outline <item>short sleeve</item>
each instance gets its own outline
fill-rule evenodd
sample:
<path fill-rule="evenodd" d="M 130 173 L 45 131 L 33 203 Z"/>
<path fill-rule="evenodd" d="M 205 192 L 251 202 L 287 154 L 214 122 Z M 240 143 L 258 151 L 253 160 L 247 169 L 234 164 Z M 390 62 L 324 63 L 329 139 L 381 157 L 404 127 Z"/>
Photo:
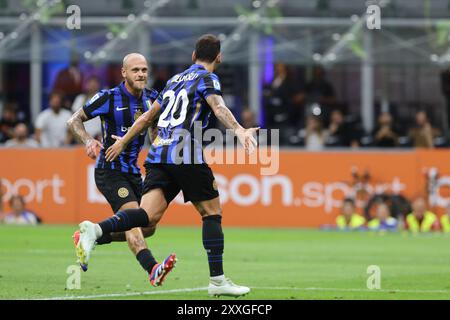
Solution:
<path fill-rule="evenodd" d="M 161 105 L 163 100 L 164 89 L 158 96 L 156 101 Z"/>
<path fill-rule="evenodd" d="M 43 111 L 38 116 L 35 123 L 35 128 L 38 129 L 43 129 L 44 125 L 45 127 L 45 123 L 47 116 L 46 118 L 46 113 L 47 112 Z"/>
<path fill-rule="evenodd" d="M 89 119 L 94 118 L 97 116 L 104 115 L 109 113 L 109 102 L 110 94 L 108 90 L 102 90 L 95 95 L 83 106 L 83 110 Z"/>
<path fill-rule="evenodd" d="M 163 97 L 165 93 L 167 88 L 170 86 L 171 82 L 171 81 L 175 76 L 173 77 L 166 82 L 166 86 L 165 87 L 159 94 L 156 100 L 160 105 L 162 105 Z"/>
<path fill-rule="evenodd" d="M 159 95 L 158 91 L 154 89 L 149 89 L 151 90 L 148 90 L 147 96 L 149 97 L 152 103 L 156 100 L 158 99 Z"/>
<path fill-rule="evenodd" d="M 209 95 L 213 94 L 222 95 L 221 89 L 221 85 L 218 76 L 213 73 L 209 73 L 201 79 L 198 85 L 197 90 L 204 99 L 206 99 Z"/>

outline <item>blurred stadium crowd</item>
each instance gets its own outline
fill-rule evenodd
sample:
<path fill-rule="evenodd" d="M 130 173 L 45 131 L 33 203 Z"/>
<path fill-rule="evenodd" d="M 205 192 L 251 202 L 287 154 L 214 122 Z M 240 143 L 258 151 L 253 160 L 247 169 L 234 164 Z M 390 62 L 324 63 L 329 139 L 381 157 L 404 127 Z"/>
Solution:
<path fill-rule="evenodd" d="M 303 147 L 307 150 L 315 151 L 331 148 L 368 148 L 372 147 L 385 148 L 416 148 L 450 147 L 450 141 L 446 132 L 450 124 L 445 128 L 440 124 L 434 123 L 432 119 L 450 118 L 450 69 L 445 70 L 440 74 L 441 90 L 447 104 L 447 116 L 432 106 L 419 106 L 410 112 L 413 116 L 408 118 L 397 116 L 393 107 L 386 111 L 376 102 L 376 122 L 372 131 L 368 132 L 363 129 L 360 114 L 349 112 L 346 101 L 339 101 L 335 93 L 335 84 L 327 78 L 326 70 L 319 65 L 313 66 L 310 77 L 299 77 L 294 68 L 280 63 L 274 65 L 274 76 L 272 81 L 262 89 L 261 115 L 258 119 L 248 106 L 242 104 L 238 107 L 230 106 L 236 117 L 246 128 L 256 125 L 270 129 L 280 129 L 280 146 Z M 75 141 L 67 131 L 65 123 L 73 113 L 80 108 L 100 90 L 120 84 L 120 77 L 110 78 L 108 85 L 101 78 L 94 75 L 87 75 L 74 63 L 60 71 L 56 77 L 50 93 L 43 103 L 42 111 L 34 122 L 30 120 L 28 107 L 14 100 L 0 101 L 1 118 L 0 123 L 0 145 L 6 147 L 59 147 L 75 145 Z M 162 90 L 171 73 L 168 69 L 160 68 L 152 76 L 151 86 L 158 91 Z M 88 131 L 93 136 L 100 137 L 101 133 L 100 119 L 96 118 L 86 123 Z M 117 75 L 121 66 L 116 66 Z M 217 125 L 213 118 L 212 126 Z"/>
<path fill-rule="evenodd" d="M 439 232 L 450 233 L 450 202 L 448 205 L 444 214 L 439 217 L 429 206 L 425 197 L 421 196 L 415 197 L 411 203 L 406 199 L 400 196 L 386 197 L 377 196 L 372 203 L 370 203 L 365 207 L 364 214 L 358 214 L 355 202 L 352 198 L 348 198 L 344 199 L 340 214 L 336 218 L 336 224 L 332 226 L 323 226 L 323 229 L 335 229 L 343 231 L 362 231 L 366 230 L 383 232 L 390 231 L 398 231 L 405 230 L 413 233 L 434 232 Z"/>

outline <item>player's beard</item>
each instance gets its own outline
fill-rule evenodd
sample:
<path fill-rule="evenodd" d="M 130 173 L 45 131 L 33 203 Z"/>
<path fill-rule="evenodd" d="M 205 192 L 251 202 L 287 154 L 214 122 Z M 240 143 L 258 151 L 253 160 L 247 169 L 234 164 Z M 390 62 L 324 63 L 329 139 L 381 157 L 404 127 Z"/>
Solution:
<path fill-rule="evenodd" d="M 141 81 L 129 79 L 127 79 L 128 82 L 133 89 L 137 91 L 141 91 L 146 87 L 147 81 L 148 80 L 144 79 Z"/>

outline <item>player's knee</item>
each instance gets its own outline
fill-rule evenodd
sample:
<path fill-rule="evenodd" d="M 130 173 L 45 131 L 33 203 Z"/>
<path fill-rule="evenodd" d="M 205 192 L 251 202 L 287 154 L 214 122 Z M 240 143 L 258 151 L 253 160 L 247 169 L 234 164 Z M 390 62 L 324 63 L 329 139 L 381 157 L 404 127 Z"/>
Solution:
<path fill-rule="evenodd" d="M 142 227 L 142 231 L 145 238 L 146 238 L 150 237 L 154 235 L 156 231 L 156 226 L 151 226 L 153 227 L 143 228 Z"/>
<path fill-rule="evenodd" d="M 148 228 L 151 228 L 156 229 L 156 227 L 161 219 L 163 214 L 163 212 L 157 212 L 159 213 L 154 213 L 148 216 L 149 221 Z"/>
<path fill-rule="evenodd" d="M 148 208 L 143 207 L 139 207 L 139 209 L 141 212 L 146 214 L 149 222 L 148 225 L 149 228 L 152 224 L 152 220 L 150 212 L 150 209 Z"/>
<path fill-rule="evenodd" d="M 149 218 L 150 220 L 150 210 L 144 207 L 139 207 L 139 209 L 144 211 L 147 215 Z"/>

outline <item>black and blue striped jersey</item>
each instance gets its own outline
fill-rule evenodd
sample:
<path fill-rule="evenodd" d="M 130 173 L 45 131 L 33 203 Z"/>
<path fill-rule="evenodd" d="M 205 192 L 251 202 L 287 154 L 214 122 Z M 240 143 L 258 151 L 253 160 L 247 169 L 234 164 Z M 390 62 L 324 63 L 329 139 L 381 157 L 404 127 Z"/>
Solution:
<path fill-rule="evenodd" d="M 166 86 L 159 96 L 158 101 L 161 106 L 161 114 L 159 117 L 157 126 L 158 132 L 157 136 L 154 140 L 146 159 L 146 163 L 187 164 L 204 163 L 202 144 L 194 135 L 194 123 L 203 130 L 208 124 L 209 118 L 212 111 L 205 99 L 212 94 L 216 94 L 221 95 L 221 87 L 219 79 L 215 74 L 208 71 L 201 65 L 197 64 L 193 64 L 186 70 L 174 76 L 167 82 Z M 190 133 L 186 139 L 186 132 Z"/>
<path fill-rule="evenodd" d="M 118 170 L 127 173 L 140 174 L 140 170 L 137 164 L 138 155 L 145 141 L 146 132 L 142 133 L 131 141 L 117 159 L 112 162 L 105 161 L 105 152 L 115 141 L 111 136 L 124 136 L 133 124 L 143 113 L 147 111 L 153 102 L 158 96 L 158 92 L 153 89 L 144 89 L 140 99 L 134 96 L 126 89 L 124 81 L 119 86 L 106 90 L 102 90 L 89 100 L 83 107 L 84 112 L 89 119 L 100 116 L 102 125 L 102 137 L 104 149 L 101 150 L 96 162 L 96 168 Z"/>

